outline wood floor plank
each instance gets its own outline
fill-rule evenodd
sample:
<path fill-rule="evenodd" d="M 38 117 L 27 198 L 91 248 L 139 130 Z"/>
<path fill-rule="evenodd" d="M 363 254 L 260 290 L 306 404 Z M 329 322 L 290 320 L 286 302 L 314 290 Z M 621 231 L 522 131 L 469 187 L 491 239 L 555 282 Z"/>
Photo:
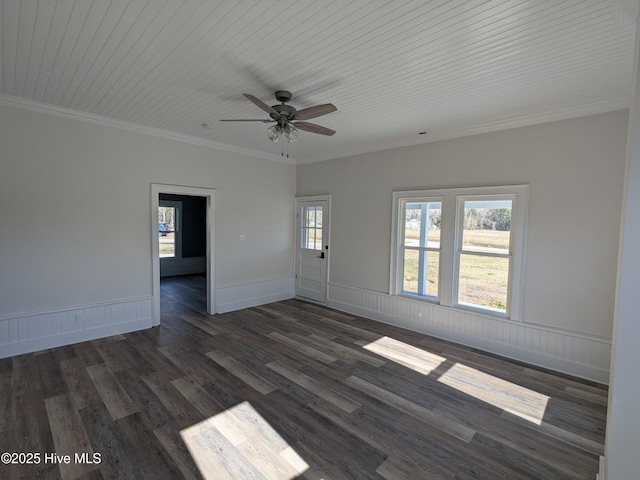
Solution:
<path fill-rule="evenodd" d="M 85 365 L 82 359 L 76 357 L 71 359 L 65 360 L 60 362 L 60 366 L 63 378 L 66 383 L 68 391 L 72 398 L 77 409 L 79 410 L 88 406 L 102 401 L 100 396 L 87 372 Z"/>
<path fill-rule="evenodd" d="M 74 479 L 86 474 L 98 468 L 96 464 L 76 462 L 76 455 L 86 454 L 88 458 L 93 458 L 94 452 L 75 404 L 70 395 L 62 394 L 57 396 L 46 399 L 45 403 L 54 443 L 56 454 L 60 456 L 69 455 L 72 461 L 68 463 L 63 462 L 59 463 L 60 475 L 63 480 Z"/>
<path fill-rule="evenodd" d="M 470 442 L 476 431 L 462 424 L 441 416 L 394 393 L 381 388 L 354 376 L 345 379 L 345 383 L 386 403 L 391 406 L 409 414 L 431 425 L 436 428 L 465 442 Z"/>
<path fill-rule="evenodd" d="M 6 358 L 0 359 L 0 374 L 5 374 L 11 372 L 13 368 L 13 361 L 11 357 Z"/>
<path fill-rule="evenodd" d="M 195 379 L 201 384 L 208 382 L 215 382 L 217 378 L 211 370 L 211 363 L 207 357 L 190 348 L 186 345 L 181 345 L 175 344 L 170 347 L 159 347 L 158 350 L 169 360 L 175 365 L 182 374 L 177 377 L 171 379 L 179 378 L 188 375 Z M 166 375 L 162 374 L 166 379 Z"/>
<path fill-rule="evenodd" d="M 182 377 L 171 382 L 174 386 L 203 416 L 207 417 L 215 415 L 224 409 L 212 396 L 190 377 Z"/>
<path fill-rule="evenodd" d="M 304 344 L 294 338 L 276 332 L 272 332 L 267 335 L 273 339 L 304 354 L 324 363 L 332 363 L 338 360 L 337 358 L 321 351 L 313 347 Z"/>
<path fill-rule="evenodd" d="M 15 396 L 13 393 L 13 382 L 11 373 L 0 374 L 0 395 L 0 435 L 2 435 L 10 429 L 15 426 Z"/>
<path fill-rule="evenodd" d="M 601 389 L 593 390 L 588 390 L 571 386 L 566 386 L 565 391 L 575 397 L 579 397 L 601 405 L 606 406 L 608 402 L 608 398 L 607 393 L 602 391 Z"/>
<path fill-rule="evenodd" d="M 13 395 L 18 396 L 37 391 L 42 391 L 42 386 L 40 383 L 40 377 L 38 371 L 38 365 L 39 357 L 32 355 L 22 355 L 13 358 L 13 370 L 12 375 Z"/>
<path fill-rule="evenodd" d="M 173 417 L 164 406 L 160 400 L 144 381 L 141 377 L 129 371 L 118 371 L 115 376 L 122 387 L 133 401 L 140 406 L 140 413 L 146 427 L 151 430 L 173 421 Z"/>
<path fill-rule="evenodd" d="M 205 354 L 217 363 L 260 392 L 264 394 L 268 394 L 277 388 L 277 386 L 261 377 L 232 358 L 220 351 L 212 351 Z"/>
<path fill-rule="evenodd" d="M 308 337 L 305 340 L 332 353 L 336 357 L 348 363 L 353 363 L 360 361 L 376 367 L 384 365 L 387 362 L 373 354 L 363 352 L 359 349 L 355 349 L 350 346 L 344 345 L 336 341 L 331 340 L 316 334 L 313 334 Z M 301 338 L 300 336 L 296 336 L 294 338 Z"/>
<path fill-rule="evenodd" d="M 180 316 L 183 320 L 206 333 L 213 336 L 218 335 L 224 333 L 224 329 L 218 328 L 213 322 L 199 319 L 198 317 L 192 314 L 187 314 Z"/>
<path fill-rule="evenodd" d="M 9 427 L 5 434 L 0 437 L 1 452 L 51 452 L 55 450 L 43 397 L 42 390 L 38 389 L 30 393 L 25 393 L 15 396 L 14 400 L 15 408 L 15 423 Z M 28 477 L 32 475 L 36 476 L 41 473 L 50 473 L 51 469 L 41 463 L 40 465 L 15 463 L 8 466 L 1 465 L 0 470 L 3 474 L 0 478 L 16 478 Z M 58 471 L 57 467 L 54 471 Z"/>
<path fill-rule="evenodd" d="M 202 477 L 179 433 L 169 423 L 153 430 L 153 433 L 176 465 L 185 479 L 186 480 L 200 480 Z"/>
<path fill-rule="evenodd" d="M 241 480 L 247 479 L 268 480 L 268 477 L 263 474 L 230 442 L 228 438 L 217 429 L 211 418 L 207 419 L 181 432 L 183 438 L 199 470 L 205 479 L 214 480 L 218 479 Z M 223 455 L 216 455 L 215 452 L 223 452 Z"/>
<path fill-rule="evenodd" d="M 144 376 L 142 379 L 152 392 L 156 395 L 168 412 L 172 415 L 177 426 L 182 429 L 194 424 L 202 420 L 203 416 L 174 386 L 169 379 L 165 378 L 161 373 L 156 373 Z"/>
<path fill-rule="evenodd" d="M 380 335 L 348 323 L 336 320 L 332 318 L 320 316 L 317 320 L 319 323 L 327 325 L 334 331 L 339 334 L 344 334 L 355 339 L 354 341 L 362 340 L 369 342 L 374 341 L 380 338 Z"/>
<path fill-rule="evenodd" d="M 430 465 L 426 465 L 408 461 L 406 458 L 400 460 L 390 455 L 375 471 L 387 480 L 414 480 L 422 478 L 433 480 L 449 480 L 451 477 L 451 472 L 447 471 L 443 471 Z"/>
<path fill-rule="evenodd" d="M 257 411 L 246 401 L 221 414 L 212 419 L 212 424 L 233 443 L 236 448 L 263 474 L 268 478 L 292 478 L 304 472 L 308 466 L 295 452 L 291 447 Z M 223 416 L 234 417 L 235 421 L 220 421 Z M 242 434 L 243 439 L 236 438 L 239 430 Z"/>
<path fill-rule="evenodd" d="M 528 421 L 505 411 L 502 416 L 520 424 L 525 427 L 552 437 L 584 451 L 599 456 L 604 454 L 604 444 L 583 437 L 570 431 L 558 427 L 543 421 L 540 425 Z"/>
<path fill-rule="evenodd" d="M 53 351 L 48 351 L 38 358 L 38 363 L 37 367 L 39 376 L 39 384 L 44 398 L 47 398 L 61 394 L 65 391 L 65 385 L 61 373 L 59 361 L 57 361 L 57 356 Z M 66 356 L 62 354 L 62 358 L 66 358 Z M 65 347 L 62 348 L 66 351 L 67 351 Z"/>
<path fill-rule="evenodd" d="M 317 470 L 325 473 L 325 478 L 339 478 L 348 477 L 336 467 L 336 463 L 348 452 L 356 452 L 360 456 L 365 457 L 375 464 L 381 463 L 385 456 L 372 448 L 367 444 L 343 429 L 338 425 L 330 422 L 306 405 L 317 398 L 313 396 L 303 397 L 297 392 L 306 393 L 308 392 L 294 384 L 292 389 L 279 389 L 266 396 L 257 395 L 254 391 L 244 391 L 242 396 L 268 419 L 270 423 L 289 444 L 296 447 L 298 453 L 306 452 L 303 458 L 310 466 L 311 470 Z M 288 408 L 281 408 L 284 404 Z"/>
<path fill-rule="evenodd" d="M 113 422 L 118 425 L 122 441 L 127 451 L 127 461 L 136 464 L 137 478 L 144 479 L 176 479 L 181 478 L 181 472 L 177 465 L 173 462 L 156 436 L 147 430 L 140 413 L 135 413 L 129 416 L 125 417 Z"/>
<path fill-rule="evenodd" d="M 352 412 L 360 406 L 360 403 L 356 402 L 326 386 L 306 375 L 296 370 L 276 361 L 269 364 L 267 366 L 281 375 L 292 381 L 321 398 L 322 398 L 348 413 Z"/>
<path fill-rule="evenodd" d="M 540 393 L 485 373 L 479 370 L 457 362 L 445 372 L 439 376 L 438 381 L 446 385 L 499 408 L 534 422 L 541 422 L 545 415 L 549 397 Z"/>
<path fill-rule="evenodd" d="M 422 374 L 427 375 L 432 372 L 446 360 L 446 358 L 408 344 L 395 339 L 384 336 L 368 343 L 358 342 L 366 350 Z"/>
<path fill-rule="evenodd" d="M 461 409 L 447 405 L 438 405 L 433 411 L 447 418 L 451 418 L 466 425 L 480 433 L 497 441 L 502 445 L 517 451 L 524 455 L 536 455 L 536 462 L 550 465 L 567 478 L 588 478 L 590 473 L 593 472 L 598 460 L 596 456 L 587 454 L 553 438 L 522 427 L 505 418 L 496 418 L 494 413 L 491 409 L 474 404 L 470 404 Z M 539 454 L 544 451 L 544 455 Z"/>
<path fill-rule="evenodd" d="M 416 451 L 412 450 L 411 446 L 404 443 L 393 437 L 389 438 L 374 424 L 367 424 L 358 420 L 356 417 L 349 416 L 340 411 L 326 402 L 320 401 L 315 401 L 308 404 L 311 408 L 332 422 L 339 425 L 344 429 L 353 435 L 369 444 L 374 448 L 391 456 L 396 456 L 402 459 L 408 457 L 412 457 L 419 462 L 434 465 L 430 462 L 426 462 L 421 458 L 421 454 Z M 456 472 L 441 465 L 441 462 L 436 462 L 438 470 L 442 472 L 447 478 L 453 478 Z"/>
<path fill-rule="evenodd" d="M 111 415 L 113 420 L 117 420 L 140 410 L 140 405 L 133 401 L 105 364 L 91 366 L 86 369 L 104 403 Z"/>
<path fill-rule="evenodd" d="M 472 441 L 473 446 L 476 447 L 479 452 L 484 454 L 487 458 L 491 458 L 503 465 L 508 467 L 522 476 L 533 478 L 542 478 L 550 480 L 580 480 L 584 478 L 581 474 L 559 469 L 552 466 L 547 463 L 536 460 L 521 452 L 481 434 L 477 434 Z"/>

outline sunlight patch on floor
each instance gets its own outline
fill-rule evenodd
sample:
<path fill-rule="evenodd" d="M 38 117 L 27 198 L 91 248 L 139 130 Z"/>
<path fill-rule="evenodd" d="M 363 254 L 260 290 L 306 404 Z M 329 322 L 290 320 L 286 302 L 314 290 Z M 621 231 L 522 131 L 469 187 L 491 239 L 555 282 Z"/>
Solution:
<path fill-rule="evenodd" d="M 549 397 L 542 394 L 459 363 L 458 362 L 438 378 L 439 382 L 451 387 L 517 416 L 541 426 Z"/>
<path fill-rule="evenodd" d="M 398 340 L 385 336 L 364 345 L 363 348 L 371 352 L 386 358 L 424 375 L 428 375 L 446 360 L 445 358 Z"/>
<path fill-rule="evenodd" d="M 296 478 L 310 467 L 297 453 L 248 402 L 243 402 L 235 406 L 181 431 L 180 434 L 204 479 L 232 479 L 265 478 L 277 480 L 288 480 Z"/>

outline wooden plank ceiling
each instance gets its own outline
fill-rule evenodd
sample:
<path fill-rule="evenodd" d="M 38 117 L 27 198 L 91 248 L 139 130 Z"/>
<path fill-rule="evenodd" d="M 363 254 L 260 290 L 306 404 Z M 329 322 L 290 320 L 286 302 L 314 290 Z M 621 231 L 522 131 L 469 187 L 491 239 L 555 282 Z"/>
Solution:
<path fill-rule="evenodd" d="M 154 1 L 140 0 L 0 0 L 1 41 L 0 103 L 14 104 L 128 126 L 273 158 L 281 155 L 282 147 L 267 140 L 265 123 L 221 123 L 221 118 L 267 118 L 266 114 L 241 95 L 249 92 L 271 105 L 276 104 L 273 92 L 279 89 L 291 90 L 296 109 L 332 101 L 339 110 L 311 121 L 338 131 L 333 138 L 304 132 L 289 149 L 290 157 L 301 163 L 593 113 L 629 107 L 638 1 L 623 0 L 549 1 L 534 0 L 406 1 L 217 0 Z"/>

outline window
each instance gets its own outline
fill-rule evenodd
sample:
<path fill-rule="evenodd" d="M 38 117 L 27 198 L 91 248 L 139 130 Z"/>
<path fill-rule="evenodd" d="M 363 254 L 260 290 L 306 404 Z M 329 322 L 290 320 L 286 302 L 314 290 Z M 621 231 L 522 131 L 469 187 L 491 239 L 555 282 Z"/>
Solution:
<path fill-rule="evenodd" d="M 182 202 L 178 201 L 160 200 L 158 210 L 159 258 L 182 258 L 181 247 L 181 216 Z"/>
<path fill-rule="evenodd" d="M 323 206 L 317 206 L 304 206 L 302 210 L 301 235 L 301 248 L 313 250 L 322 250 L 323 234 Z"/>
<path fill-rule="evenodd" d="M 440 259 L 440 227 L 442 202 L 425 200 L 420 201 L 402 200 L 402 208 L 403 228 L 401 233 L 403 237 L 401 244 L 403 267 L 402 293 L 425 296 L 436 300 L 439 295 Z"/>
<path fill-rule="evenodd" d="M 477 310 L 486 313 L 516 319 L 520 318 L 526 206 L 528 198 L 528 186 L 513 186 L 462 188 L 398 192 L 394 193 L 394 230 L 391 257 L 392 264 L 391 293 L 420 299 L 452 307 Z"/>
<path fill-rule="evenodd" d="M 510 265 L 511 261 L 511 222 L 513 199 L 492 199 L 459 199 L 458 219 L 461 223 L 459 230 L 461 232 L 456 250 L 456 257 L 458 269 L 458 279 L 457 300 L 459 304 L 493 309 L 500 312 L 506 312 L 508 295 Z"/>

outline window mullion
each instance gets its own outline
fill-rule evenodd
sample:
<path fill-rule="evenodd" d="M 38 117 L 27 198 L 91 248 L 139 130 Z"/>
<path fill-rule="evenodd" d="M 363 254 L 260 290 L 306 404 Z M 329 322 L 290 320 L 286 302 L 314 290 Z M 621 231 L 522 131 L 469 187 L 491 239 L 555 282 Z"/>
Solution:
<path fill-rule="evenodd" d="M 455 247 L 456 247 L 454 240 L 456 228 L 455 224 L 456 214 L 456 209 L 455 196 L 448 195 L 443 198 L 442 204 L 441 227 L 441 240 L 440 245 L 441 257 L 440 280 L 440 304 L 446 306 L 453 306 L 454 298 Z"/>

